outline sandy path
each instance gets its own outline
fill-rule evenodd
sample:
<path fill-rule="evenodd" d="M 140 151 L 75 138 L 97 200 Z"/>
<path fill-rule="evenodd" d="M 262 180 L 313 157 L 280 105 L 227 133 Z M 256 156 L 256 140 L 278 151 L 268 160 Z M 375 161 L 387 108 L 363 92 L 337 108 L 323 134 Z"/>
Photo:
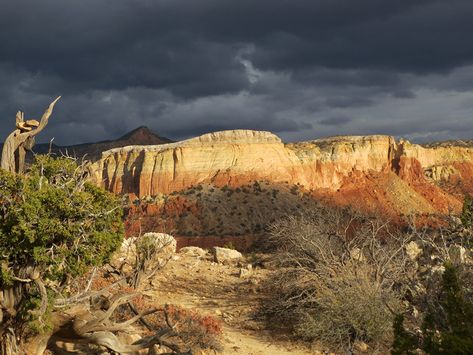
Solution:
<path fill-rule="evenodd" d="M 291 354 L 298 355 L 315 353 L 302 346 L 292 343 L 286 339 L 274 339 L 263 329 L 263 325 L 253 320 L 253 313 L 262 295 L 259 289 L 259 283 L 268 271 L 264 270 L 256 270 L 249 279 L 241 279 L 238 274 L 239 269 L 235 266 L 219 265 L 212 262 L 178 254 L 178 260 L 171 260 L 164 270 L 156 276 L 152 282 L 153 291 L 146 293 L 161 304 L 170 303 L 197 310 L 207 314 L 211 314 L 223 320 L 224 324 L 223 344 L 224 348 L 223 354 L 262 355 L 276 355 Z"/>

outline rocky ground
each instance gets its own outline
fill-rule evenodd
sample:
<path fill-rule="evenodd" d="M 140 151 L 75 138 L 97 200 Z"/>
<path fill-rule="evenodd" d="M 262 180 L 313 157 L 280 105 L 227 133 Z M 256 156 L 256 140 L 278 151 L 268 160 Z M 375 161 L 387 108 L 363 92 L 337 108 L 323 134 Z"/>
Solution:
<path fill-rule="evenodd" d="M 269 268 L 249 267 L 249 263 L 257 261 L 264 264 L 269 262 L 268 257 L 263 255 L 251 255 L 244 259 L 227 264 L 217 263 L 209 253 L 200 256 L 191 249 L 184 248 L 182 252 L 176 254 L 165 267 L 151 282 L 151 290 L 144 294 L 160 304 L 170 303 L 212 315 L 222 320 L 224 325 L 223 344 L 223 354 L 244 354 L 251 355 L 274 354 L 312 354 L 317 352 L 302 344 L 296 344 L 290 341 L 287 335 L 275 337 L 270 335 L 262 322 L 255 318 L 255 314 L 260 300 L 266 296 L 261 283 L 273 271 Z"/>

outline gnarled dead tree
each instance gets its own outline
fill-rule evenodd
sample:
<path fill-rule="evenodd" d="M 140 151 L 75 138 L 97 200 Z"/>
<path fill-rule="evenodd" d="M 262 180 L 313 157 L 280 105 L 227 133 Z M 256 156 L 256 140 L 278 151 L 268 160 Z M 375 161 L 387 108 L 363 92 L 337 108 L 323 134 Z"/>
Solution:
<path fill-rule="evenodd" d="M 23 173 L 26 151 L 31 150 L 34 144 L 36 135 L 42 131 L 47 124 L 50 116 L 56 103 L 60 98 L 60 95 L 51 103 L 44 113 L 40 121 L 32 120 L 24 120 L 24 113 L 19 110 L 16 116 L 16 128 L 6 139 L 3 146 L 1 162 L 1 168 L 10 172 Z"/>
<path fill-rule="evenodd" d="M 48 339 L 48 349 L 59 351 L 60 347 L 56 346 L 62 341 L 73 344 L 96 345 L 103 348 L 118 354 L 136 354 L 141 350 L 148 349 L 152 354 L 154 345 L 170 350 L 165 354 L 176 355 L 191 355 L 192 351 L 181 351 L 179 346 L 172 340 L 179 335 L 174 330 L 172 324 L 168 324 L 168 327 L 160 329 L 148 328 L 151 332 L 151 335 L 146 336 L 136 341 L 132 344 L 127 344 L 123 342 L 117 337 L 116 332 L 126 330 L 139 320 L 147 324 L 143 317 L 160 311 L 159 309 L 153 308 L 142 312 L 138 312 L 132 317 L 126 320 L 120 322 L 116 322 L 111 319 L 113 315 L 122 305 L 131 304 L 132 300 L 139 293 L 120 293 L 110 298 L 102 298 L 106 301 L 101 306 L 100 302 L 87 311 L 77 314 L 69 323 L 65 324 Z M 163 311 L 167 320 L 168 318 L 166 307 Z M 96 291 L 88 294 L 93 295 Z"/>

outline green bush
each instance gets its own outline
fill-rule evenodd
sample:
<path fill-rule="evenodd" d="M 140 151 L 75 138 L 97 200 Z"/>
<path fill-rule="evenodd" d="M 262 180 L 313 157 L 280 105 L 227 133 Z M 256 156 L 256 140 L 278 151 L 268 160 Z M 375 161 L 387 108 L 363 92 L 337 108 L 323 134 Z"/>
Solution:
<path fill-rule="evenodd" d="M 464 288 L 459 279 L 458 275 L 458 271 L 449 261 L 445 265 L 445 270 L 442 276 L 442 282 L 441 287 L 437 294 L 430 297 L 428 309 L 424 317 L 422 328 L 422 337 L 417 338 L 405 330 L 402 316 L 397 316 L 394 325 L 394 339 L 392 350 L 392 355 L 410 354 L 414 354 L 418 344 L 422 342 L 422 347 L 426 354 L 439 355 L 448 355 L 450 354 L 461 355 L 473 354 L 473 303 L 464 296 Z"/>
<path fill-rule="evenodd" d="M 46 302 L 44 298 L 47 292 L 48 303 L 76 277 L 82 275 L 92 266 L 99 266 L 108 261 L 112 254 L 121 244 L 124 232 L 121 203 L 117 197 L 91 184 L 86 181 L 87 172 L 84 165 L 78 166 L 74 160 L 67 158 L 54 159 L 49 156 L 38 156 L 27 175 L 19 175 L 0 170 L 0 255 L 2 256 L 0 278 L 0 294 L 7 294 L 12 289 L 20 291 L 10 305 L 16 310 L 0 309 L 0 328 L 9 323 L 20 324 L 44 316 Z M 42 308 L 41 312 L 37 314 L 37 308 Z"/>
<path fill-rule="evenodd" d="M 424 351 L 429 354 L 473 354 L 473 304 L 465 298 L 463 288 L 458 278 L 456 269 L 451 263 L 446 263 L 444 272 L 442 278 L 442 288 L 439 293 L 439 303 L 440 307 L 430 308 L 425 317 L 423 326 L 424 340 Z"/>
<path fill-rule="evenodd" d="M 404 325 L 404 317 L 402 314 L 398 314 L 395 318 L 393 324 L 393 328 L 394 338 L 391 353 L 393 355 L 411 355 L 415 354 L 415 350 L 417 346 L 418 341 L 416 335 L 412 334 L 405 330 Z"/>

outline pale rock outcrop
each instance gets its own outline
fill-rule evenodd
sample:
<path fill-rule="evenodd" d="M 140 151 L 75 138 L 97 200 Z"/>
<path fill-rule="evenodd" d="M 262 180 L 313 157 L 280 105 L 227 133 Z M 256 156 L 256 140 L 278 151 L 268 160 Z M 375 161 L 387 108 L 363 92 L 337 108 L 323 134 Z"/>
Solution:
<path fill-rule="evenodd" d="M 191 246 L 187 246 L 189 247 L 184 247 L 179 250 L 179 253 L 188 256 L 200 258 L 204 258 L 207 254 L 207 251 L 199 247 Z"/>
<path fill-rule="evenodd" d="M 212 251 L 214 255 L 215 262 L 221 263 L 225 263 L 234 262 L 239 260 L 242 259 L 243 255 L 239 252 L 237 250 L 219 247 L 213 247 Z"/>
<path fill-rule="evenodd" d="M 156 258 L 168 257 L 173 255 L 176 251 L 177 243 L 174 237 L 168 234 L 162 233 L 149 232 L 144 234 L 140 237 L 134 237 L 128 238 L 123 241 L 118 254 L 112 262 L 112 266 L 116 266 L 124 263 L 132 265 L 136 262 L 137 248 L 146 246 L 157 252 Z"/>
<path fill-rule="evenodd" d="M 416 144 L 412 144 L 405 140 L 401 140 L 399 144 L 400 150 L 400 154 L 404 155 L 409 158 L 414 158 L 419 161 L 419 162 L 423 168 L 438 166 L 446 166 L 450 165 L 454 162 L 464 162 L 473 163 L 473 147 L 456 145 L 452 144 L 447 146 L 442 145 L 430 147 L 425 147 Z"/>
<path fill-rule="evenodd" d="M 156 250 L 160 251 L 160 252 L 168 254 L 172 254 L 176 253 L 177 242 L 174 237 L 168 234 L 164 233 L 148 232 L 141 237 L 144 239 L 148 238 L 148 239 L 153 241 Z"/>
<path fill-rule="evenodd" d="M 418 242 L 414 241 L 408 242 L 405 248 L 406 249 L 406 253 L 411 260 L 416 260 L 423 251 Z"/>

